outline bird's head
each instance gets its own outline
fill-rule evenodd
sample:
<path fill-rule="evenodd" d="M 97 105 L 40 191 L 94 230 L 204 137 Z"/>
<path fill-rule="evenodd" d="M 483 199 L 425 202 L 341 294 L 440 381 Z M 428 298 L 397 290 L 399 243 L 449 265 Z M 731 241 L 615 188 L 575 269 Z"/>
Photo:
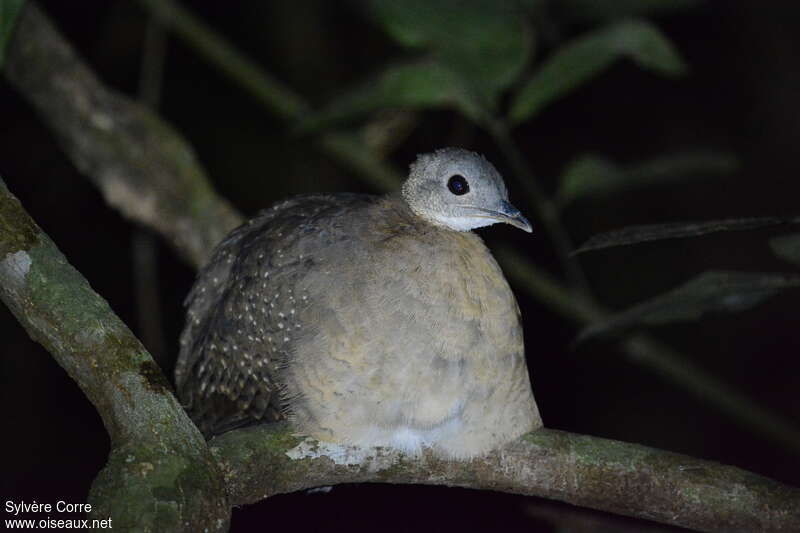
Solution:
<path fill-rule="evenodd" d="M 458 231 L 465 231 L 498 223 L 507 223 L 529 232 L 533 231 L 530 223 L 508 200 L 507 190 L 501 175 L 483 156 L 460 148 L 444 148 L 432 153 L 420 155 L 410 168 L 410 173 L 402 188 L 402 196 L 416 215 L 431 223 Z"/>

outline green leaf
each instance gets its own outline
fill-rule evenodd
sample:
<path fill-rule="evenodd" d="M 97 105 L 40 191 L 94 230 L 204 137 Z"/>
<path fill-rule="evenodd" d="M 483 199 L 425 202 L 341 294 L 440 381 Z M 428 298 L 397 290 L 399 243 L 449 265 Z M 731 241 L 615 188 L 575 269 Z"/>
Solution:
<path fill-rule="evenodd" d="M 425 60 L 416 62 L 392 65 L 369 81 L 345 93 L 320 112 L 307 118 L 297 127 L 301 131 L 306 132 L 328 127 L 334 124 L 354 119 L 375 111 L 388 108 L 431 108 L 456 107 L 474 120 L 480 120 L 481 108 L 472 98 L 470 93 L 457 75 L 434 60 Z"/>
<path fill-rule="evenodd" d="M 800 287 L 800 276 L 768 273 L 755 273 L 716 271 L 709 271 L 666 293 L 651 299 L 613 316 L 607 320 L 587 327 L 578 335 L 577 342 L 582 342 L 591 338 L 617 336 L 637 327 L 661 325 L 679 322 L 695 321 L 711 313 L 725 313 L 740 312 L 751 308 L 784 290 Z"/>
<path fill-rule="evenodd" d="M 686 153 L 659 157 L 632 166 L 622 167 L 603 157 L 589 154 L 578 158 L 570 164 L 562 175 L 557 196 L 558 202 L 563 205 L 581 197 L 607 195 L 623 190 L 648 187 L 654 185 L 707 175 L 730 174 L 738 169 L 738 160 L 732 154 L 716 153 Z"/>
<path fill-rule="evenodd" d="M 618 24 L 616 31 L 616 35 L 619 40 L 617 45 L 624 55 L 628 56 L 639 66 L 644 69 L 653 71 L 658 74 L 669 77 L 683 76 L 687 72 L 687 67 L 676 49 L 665 35 L 653 25 L 644 21 L 632 20 Z"/>
<path fill-rule="evenodd" d="M 666 37 L 654 25 L 642 20 L 626 20 L 577 38 L 556 51 L 533 75 L 517 94 L 511 106 L 510 115 L 511 122 L 518 123 L 530 118 L 551 102 L 562 97 L 599 74 L 619 58 L 628 57 L 641 67 L 672 78 L 684 74 L 687 68 L 677 51 Z"/>
<path fill-rule="evenodd" d="M 769 242 L 772 251 L 779 257 L 800 267 L 800 233 L 793 233 L 795 234 L 784 235 L 772 238 Z"/>
<path fill-rule="evenodd" d="M 700 222 L 683 222 L 659 224 L 636 225 L 593 236 L 572 253 L 572 255 L 589 251 L 662 240 L 700 236 L 713 233 L 759 229 L 765 227 L 789 224 L 800 224 L 800 217 L 749 217 L 717 220 Z"/>
<path fill-rule="evenodd" d="M 14 29 L 16 19 L 24 3 L 24 0 L 0 0 L 0 69 L 3 66 L 5 57 L 6 48 Z"/>
<path fill-rule="evenodd" d="M 556 195 L 557 202 L 563 205 L 576 198 L 583 196 L 592 196 L 600 193 L 612 191 L 628 181 L 625 178 L 626 174 L 620 167 L 604 157 L 588 154 L 573 161 L 568 165 L 561 177 L 558 191 Z"/>
<path fill-rule="evenodd" d="M 555 6 L 560 14 L 565 18 L 586 22 L 607 21 L 624 17 L 641 16 L 654 16 L 675 11 L 687 10 L 697 7 L 702 4 L 702 0 L 560 0 Z"/>
<path fill-rule="evenodd" d="M 398 43 L 408 48 L 429 50 L 438 61 L 460 77 L 461 81 L 487 109 L 492 109 L 500 92 L 515 81 L 528 61 L 532 51 L 532 30 L 523 12 L 523 7 L 514 2 L 500 2 L 492 0 L 372 0 L 371 4 L 374 17 Z"/>

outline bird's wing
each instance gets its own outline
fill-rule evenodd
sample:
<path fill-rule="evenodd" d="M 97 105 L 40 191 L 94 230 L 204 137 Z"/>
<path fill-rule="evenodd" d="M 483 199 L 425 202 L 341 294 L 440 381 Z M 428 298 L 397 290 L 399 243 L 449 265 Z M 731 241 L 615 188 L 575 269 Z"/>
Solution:
<path fill-rule="evenodd" d="M 236 229 L 217 246 L 208 264 L 202 269 L 194 286 L 186 299 L 187 315 L 175 372 L 178 394 L 190 415 L 205 435 L 218 434 L 238 426 L 277 420 L 283 417 L 281 397 L 282 381 L 280 375 L 290 351 L 296 300 L 292 291 L 298 279 L 314 263 L 313 250 L 327 234 L 326 225 L 347 207 L 370 201 L 368 195 L 306 195 L 288 200 L 265 210 L 248 222 Z"/>

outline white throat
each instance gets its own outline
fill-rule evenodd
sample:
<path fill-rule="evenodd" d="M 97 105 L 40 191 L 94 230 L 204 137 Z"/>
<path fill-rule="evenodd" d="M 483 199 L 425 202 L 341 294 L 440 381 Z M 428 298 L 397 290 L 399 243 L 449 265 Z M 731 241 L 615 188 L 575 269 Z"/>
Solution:
<path fill-rule="evenodd" d="M 457 216 L 451 217 L 447 216 L 435 217 L 434 223 L 456 231 L 469 231 L 476 228 L 483 227 L 499 223 L 499 221 L 491 218 L 483 217 L 471 217 L 465 216 L 461 217 Z"/>

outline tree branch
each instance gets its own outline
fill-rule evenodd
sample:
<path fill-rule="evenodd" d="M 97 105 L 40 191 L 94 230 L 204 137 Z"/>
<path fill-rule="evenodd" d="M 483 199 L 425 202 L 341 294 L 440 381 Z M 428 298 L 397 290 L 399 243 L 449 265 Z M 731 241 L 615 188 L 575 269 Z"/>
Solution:
<path fill-rule="evenodd" d="M 3 74 L 33 105 L 43 117 L 79 170 L 101 190 L 107 202 L 131 219 L 145 224 L 167 237 L 182 256 L 196 267 L 203 264 L 208 253 L 232 229 L 241 223 L 241 216 L 215 192 L 189 145 L 151 110 L 105 87 L 81 61 L 33 1 L 29 1 L 19 16 L 14 36 L 10 42 Z"/>
<path fill-rule="evenodd" d="M 0 179 L 0 296 L 33 339 L 44 346 L 77 383 L 99 412 L 112 441 L 112 451 L 107 465 L 94 482 L 90 496 L 96 518 L 113 518 L 114 529 L 153 527 L 152 531 L 226 531 L 230 512 L 225 496 L 221 474 L 202 437 L 171 392 L 170 385 L 145 349 L 81 275 L 71 267 L 64 256 L 28 215 Z"/>
<path fill-rule="evenodd" d="M 564 269 L 575 293 L 584 298 L 591 299 L 592 295 L 592 289 L 581 266 L 576 258 L 570 253 L 575 249 L 572 240 L 566 228 L 561 221 L 559 211 L 544 190 L 526 162 L 523 154 L 511 138 L 507 125 L 499 119 L 487 123 L 487 129 L 503 153 L 526 196 L 531 202 L 553 244 L 556 254 Z"/>
<path fill-rule="evenodd" d="M 465 462 L 441 460 L 426 452 L 421 457 L 410 457 L 395 451 L 380 448 L 368 449 L 333 445 L 293 436 L 286 423 L 261 426 L 229 432 L 211 441 L 210 446 L 223 468 L 231 501 L 234 505 L 251 503 L 274 495 L 318 486 L 362 482 L 408 483 L 455 486 L 525 494 L 563 501 L 577 505 L 704 531 L 800 531 L 800 490 L 736 468 L 634 444 L 546 429 L 537 430 L 484 457 Z"/>
<path fill-rule="evenodd" d="M 201 530 L 198 521 L 206 519 L 209 530 L 220 530 L 226 524 L 228 503 L 247 503 L 274 494 L 313 486 L 358 481 L 446 484 L 533 494 L 605 510 L 710 530 L 729 529 L 798 530 L 798 491 L 741 470 L 634 445 L 547 430 L 536 432 L 478 461 L 443 462 L 427 455 L 415 459 L 383 451 L 330 448 L 318 443 L 301 444 L 283 425 L 230 432 L 211 443 L 224 472 L 230 501 L 222 495 L 218 472 L 197 432 L 168 390 L 163 377 L 143 348 L 56 249 L 3 187 L 0 205 L 0 276 L 3 298 L 34 337 L 41 341 L 78 382 L 103 416 L 114 446 L 109 464 L 95 482 L 92 496 L 99 513 L 107 513 L 123 524 L 157 524 L 153 530 L 165 530 L 163 519 L 175 524 L 191 518 L 187 531 Z M 184 257 L 199 266 L 215 243 L 242 218 L 224 201 L 217 197 L 187 144 L 151 112 L 104 88 L 79 60 L 32 1 L 19 20 L 4 74 L 37 109 L 58 136 L 73 161 L 103 191 L 110 204 L 168 237 Z M 533 272 L 534 290 L 551 307 L 584 320 L 593 320 L 598 309 L 565 296 L 558 284 Z M 386 170 L 351 139 L 340 135 L 324 137 L 320 142 L 329 152 L 372 175 Z M 324 457 L 308 457 L 315 447 Z M 364 463 L 350 464 L 360 456 Z"/>
<path fill-rule="evenodd" d="M 240 52 L 201 20 L 179 3 L 172 0 L 139 0 L 142 5 L 166 27 L 171 29 L 203 57 L 248 93 L 269 113 L 290 122 L 301 119 L 310 109 L 308 103 L 266 72 Z M 378 190 L 385 191 L 396 190 L 403 177 L 386 165 L 349 133 L 324 133 L 313 141 L 319 149 L 360 176 Z"/>
<path fill-rule="evenodd" d="M 768 438 L 796 455 L 800 449 L 800 429 L 796 424 L 766 409 L 691 362 L 692 358 L 669 348 L 647 337 L 622 344 L 622 351 L 631 363 L 647 368 L 672 383 L 707 401 L 742 426 Z M 138 0 L 145 6 L 199 55 L 227 75 L 231 81 L 253 96 L 268 113 L 290 121 L 301 117 L 309 105 L 277 80 L 266 73 L 176 0 Z M 571 243 L 551 204 L 536 187 L 532 177 L 519 181 L 537 202 L 538 208 L 554 239 L 554 244 L 579 291 L 569 291 L 529 261 L 516 257 L 511 265 L 499 258 L 504 269 L 511 268 L 519 274 L 521 284 L 538 300 L 572 320 L 586 323 L 606 317 L 606 311 L 589 299 L 588 283 L 581 282 L 583 274 L 575 259 L 568 257 Z M 317 139 L 317 147 L 355 171 L 355 175 L 379 190 L 396 189 L 400 178 L 352 136 L 339 133 L 327 133 Z M 519 176 L 525 177 L 529 172 L 521 154 L 509 137 L 505 125 L 494 123 L 490 130 Z"/>
<path fill-rule="evenodd" d="M 795 423 L 787 422 L 783 417 L 768 409 L 762 407 L 740 392 L 702 369 L 686 356 L 646 335 L 635 335 L 624 340 L 618 347 L 628 360 L 632 363 L 648 369 L 664 379 L 684 388 L 697 397 L 712 404 L 731 419 L 782 446 L 788 451 L 796 455 L 800 452 L 800 430 Z M 611 313 L 589 299 L 570 292 L 555 281 L 545 272 L 528 262 L 516 251 L 507 247 L 501 247 L 495 252 L 510 280 L 568 320 L 585 326 L 604 319 Z"/>

